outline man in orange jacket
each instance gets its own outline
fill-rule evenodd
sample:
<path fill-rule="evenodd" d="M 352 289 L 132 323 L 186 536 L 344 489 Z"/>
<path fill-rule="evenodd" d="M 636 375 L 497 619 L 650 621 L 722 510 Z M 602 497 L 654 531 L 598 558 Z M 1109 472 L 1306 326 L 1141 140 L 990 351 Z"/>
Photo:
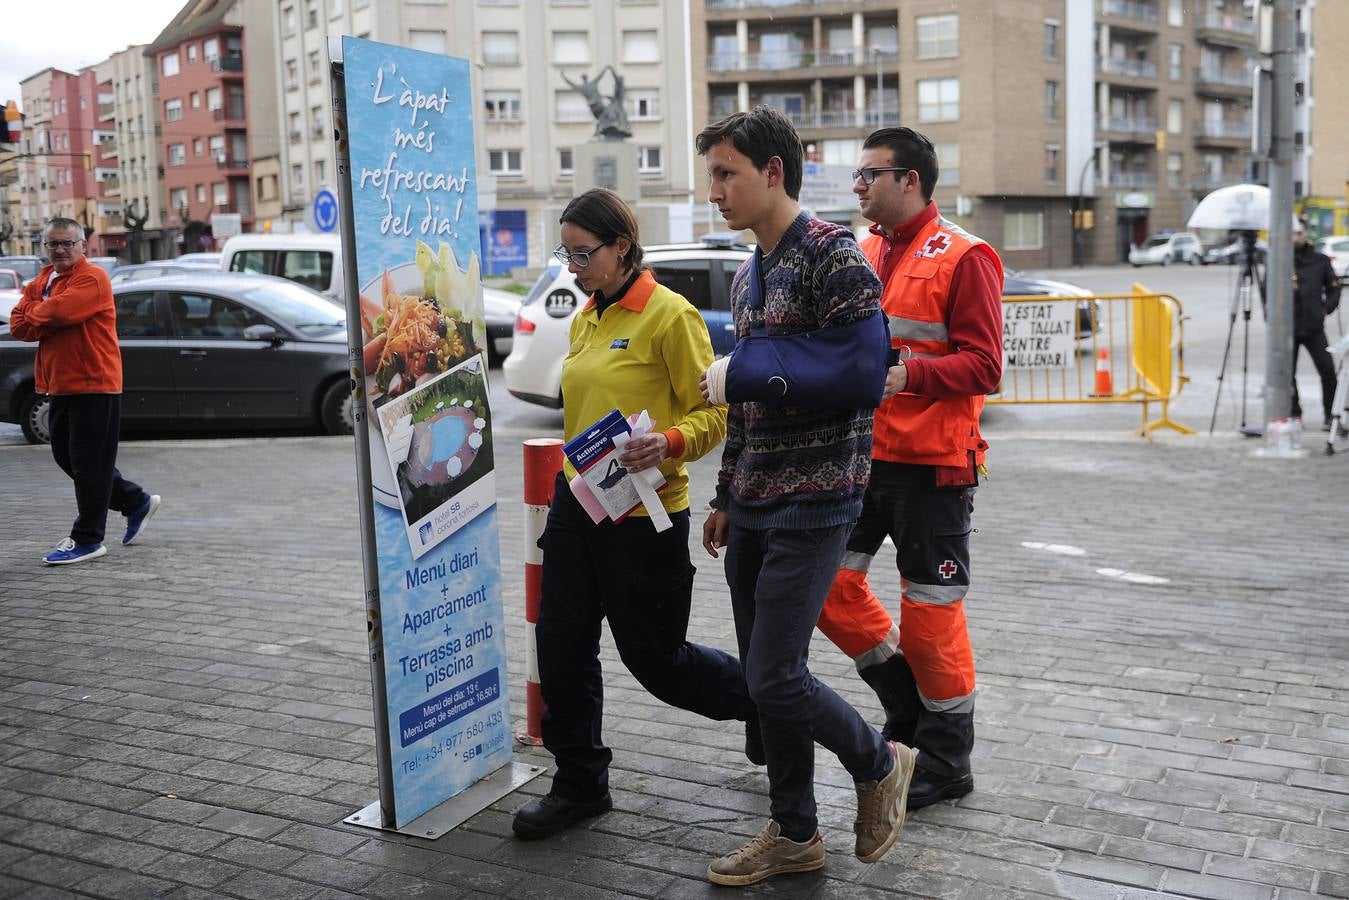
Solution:
<path fill-rule="evenodd" d="M 58 217 L 50 220 L 44 230 L 44 246 L 52 261 L 29 283 L 11 316 L 10 331 L 18 340 L 39 342 L 35 362 L 36 389 L 50 396 L 49 423 L 53 455 L 59 467 L 74 480 L 78 514 L 70 534 L 43 558 L 50 565 L 72 564 L 98 558 L 106 553 L 103 543 L 108 509 L 120 511 L 128 520 L 122 544 L 134 542 L 158 507 L 161 499 L 122 477 L 115 465 L 120 427 L 122 368 L 111 285 L 106 271 L 84 259 L 84 232 L 76 220 Z"/>
<path fill-rule="evenodd" d="M 879 129 L 866 139 L 853 185 L 863 216 L 875 223 L 861 248 L 883 282 L 882 304 L 900 360 L 890 371 L 881 405 L 875 415 L 871 476 L 860 514 L 819 621 L 819 628 L 853 659 L 861 675 L 878 693 L 886 712 L 885 738 L 913 746 L 920 752 L 907 801 L 909 810 L 967 794 L 974 787 L 971 769 L 975 674 L 963 605 L 970 581 L 968 544 L 973 497 L 986 446 L 977 427 L 984 397 L 1001 379 L 1001 262 L 990 246 L 939 215 L 931 196 L 939 173 L 934 147 L 925 136 L 907 127 Z M 902 594 L 898 627 L 870 588 L 865 573 L 887 535 L 896 547 Z"/>

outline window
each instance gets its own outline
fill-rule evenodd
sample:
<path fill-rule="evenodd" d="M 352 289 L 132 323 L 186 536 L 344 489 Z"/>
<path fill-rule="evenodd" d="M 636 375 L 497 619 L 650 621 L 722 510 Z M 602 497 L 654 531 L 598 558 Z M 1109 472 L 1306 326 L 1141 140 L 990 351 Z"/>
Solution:
<path fill-rule="evenodd" d="M 211 158 L 218 160 L 224 158 L 224 137 L 221 135 L 216 135 L 209 138 L 209 153 Z M 246 153 L 240 153 L 241 158 Z"/>
<path fill-rule="evenodd" d="M 206 188 L 204 184 L 198 184 L 196 187 L 196 201 L 199 203 L 206 203 Z"/>
<path fill-rule="evenodd" d="M 446 33 L 442 30 L 424 30 L 410 29 L 409 33 L 408 46 L 416 50 L 442 55 L 446 54 Z"/>
<path fill-rule="evenodd" d="M 205 60 L 210 61 L 217 59 L 219 56 L 219 46 L 217 38 L 212 37 L 207 39 L 203 43 L 203 56 Z"/>
<path fill-rule="evenodd" d="M 589 122 L 592 118 L 588 104 L 584 97 L 574 90 L 562 90 L 555 93 L 556 122 Z"/>
<path fill-rule="evenodd" d="M 293 91 L 299 87 L 299 76 L 298 61 L 294 59 L 286 60 L 285 66 L 286 70 L 286 88 Z"/>
<path fill-rule="evenodd" d="M 660 174 L 662 170 L 661 157 L 661 148 L 657 146 L 641 146 L 639 150 L 638 160 L 639 158 L 638 170 L 640 174 Z"/>
<path fill-rule="evenodd" d="M 1055 184 L 1059 182 L 1060 148 L 1058 144 L 1047 144 L 1045 148 L 1045 180 L 1047 184 Z"/>
<path fill-rule="evenodd" d="M 291 166 L 291 177 L 292 187 L 297 190 L 303 190 L 304 186 L 304 172 L 302 164 L 295 164 Z"/>
<path fill-rule="evenodd" d="M 519 91 L 513 90 L 484 90 L 485 119 L 489 121 L 510 122 L 518 122 L 521 118 L 521 95 Z"/>
<path fill-rule="evenodd" d="M 297 21 L 294 7 L 287 7 L 282 11 L 283 25 L 283 36 L 290 37 L 295 35 L 297 28 Z"/>
<path fill-rule="evenodd" d="M 307 28 L 314 28 L 318 27 L 319 21 L 317 0 L 307 0 L 307 10 L 306 12 Z"/>
<path fill-rule="evenodd" d="M 168 77 L 179 75 L 179 58 L 177 52 L 167 54 L 162 57 L 162 72 L 163 76 Z"/>
<path fill-rule="evenodd" d="M 298 143 L 302 138 L 300 112 L 291 112 L 288 116 L 288 125 L 289 139 L 291 143 Z"/>
<path fill-rule="evenodd" d="M 197 62 L 198 54 L 198 46 L 195 42 L 187 46 L 186 59 L 189 64 Z"/>
<path fill-rule="evenodd" d="M 1167 163 L 1167 171 L 1168 187 L 1175 189 L 1181 187 L 1182 178 L 1183 160 L 1182 154 L 1176 153 L 1168 154 Z"/>
<path fill-rule="evenodd" d="M 203 155 L 204 149 L 203 141 L 199 138 L 194 139 L 193 145 L 194 157 L 199 158 Z"/>
<path fill-rule="evenodd" d="M 1183 45 L 1171 44 L 1168 50 L 1168 76 L 1171 81 L 1178 81 L 1182 79 L 1183 75 Z"/>
<path fill-rule="evenodd" d="M 879 50 L 888 55 L 898 55 L 898 30 L 896 25 L 889 25 L 885 26 L 868 27 L 865 46 L 869 49 L 873 48 Z"/>
<path fill-rule="evenodd" d="M 1173 98 L 1169 100 L 1167 112 L 1167 132 L 1173 134 L 1179 134 L 1183 132 L 1183 100 L 1178 98 Z"/>
<path fill-rule="evenodd" d="M 171 189 L 170 196 L 170 206 L 175 211 L 181 212 L 186 210 L 188 203 L 188 195 L 186 187 Z"/>
<path fill-rule="evenodd" d="M 574 175 L 574 163 L 573 152 L 571 148 L 558 148 L 558 175 L 564 177 L 570 177 Z"/>
<path fill-rule="evenodd" d="M 183 116 L 183 104 L 181 99 L 173 99 L 165 102 L 164 107 L 164 116 L 166 122 L 176 122 L 181 120 Z"/>
<path fill-rule="evenodd" d="M 1022 211 L 1009 211 L 1004 213 L 1004 231 L 1003 250 L 1030 250 L 1041 249 L 1043 245 L 1043 210 L 1024 210 Z"/>
<path fill-rule="evenodd" d="M 958 16 L 954 14 L 921 16 L 914 21 L 917 38 L 917 59 L 929 59 L 954 57 L 958 55 Z"/>
<path fill-rule="evenodd" d="M 320 82 L 322 70 L 319 50 L 313 50 L 308 55 L 308 64 L 309 80 L 311 84 Z"/>
<path fill-rule="evenodd" d="M 342 15 L 344 8 L 343 0 L 331 0 L 330 11 L 330 18 L 337 18 Z"/>
<path fill-rule="evenodd" d="M 1183 26 L 1184 22 L 1183 0 L 1169 0 L 1168 5 L 1167 21 L 1170 26 L 1177 27 Z"/>
<path fill-rule="evenodd" d="M 276 199 L 279 195 L 279 187 L 277 175 L 266 175 L 258 178 L 256 182 L 258 199 L 261 201 L 268 201 Z"/>
<path fill-rule="evenodd" d="M 485 64 L 494 65 L 517 65 L 519 61 L 519 51 L 518 32 L 499 32 L 487 31 L 482 33 L 482 44 L 483 60 Z"/>
<path fill-rule="evenodd" d="M 114 298 L 116 313 L 116 329 L 119 338 L 154 337 L 160 333 L 154 310 L 154 293 L 129 294 L 123 293 Z"/>
<path fill-rule="evenodd" d="M 321 186 L 325 185 L 327 181 L 326 164 L 326 160 L 320 159 L 315 161 L 314 168 L 315 174 L 314 178 L 316 186 Z"/>
<path fill-rule="evenodd" d="M 628 92 L 628 107 L 630 120 L 656 120 L 660 118 L 659 92 L 654 90 L 643 90 Z"/>
<path fill-rule="evenodd" d="M 821 161 L 827 165 L 845 165 L 851 168 L 856 166 L 858 158 L 861 152 L 861 141 L 854 139 L 827 139 L 822 142 L 821 150 L 822 154 Z"/>
<path fill-rule="evenodd" d="M 1056 60 L 1059 54 L 1060 22 L 1056 19 L 1045 19 L 1044 24 L 1044 51 L 1046 60 Z"/>
<path fill-rule="evenodd" d="M 589 36 L 587 32 L 567 31 L 555 31 L 553 35 L 553 63 L 557 65 L 568 65 L 589 64 L 590 59 Z"/>
<path fill-rule="evenodd" d="M 509 150 L 488 150 L 488 166 L 489 172 L 499 175 L 519 175 L 523 173 L 522 162 L 522 151 L 517 149 Z"/>
<path fill-rule="evenodd" d="M 167 161 L 170 166 L 181 166 L 185 164 L 185 144 L 178 143 L 167 146 Z"/>
<path fill-rule="evenodd" d="M 959 184 L 960 174 L 960 147 L 958 143 L 935 143 L 934 148 L 937 159 L 939 172 L 937 184 L 942 186 Z"/>
<path fill-rule="evenodd" d="M 201 109 L 201 97 L 199 92 L 193 91 L 190 95 L 190 107 L 193 109 Z"/>
<path fill-rule="evenodd" d="M 1045 81 L 1045 118 L 1049 121 L 1054 121 L 1058 119 L 1059 115 L 1059 82 L 1055 81 Z"/>
<path fill-rule="evenodd" d="M 268 324 L 262 315 L 243 305 L 224 297 L 174 293 L 169 297 L 173 323 L 176 332 L 179 336 L 196 338 L 211 337 L 242 340 L 245 328 L 257 324 Z"/>
<path fill-rule="evenodd" d="M 649 264 L 651 271 L 658 283 L 678 293 L 697 309 L 704 310 L 713 310 L 712 272 L 707 260 L 672 260 Z"/>
<path fill-rule="evenodd" d="M 214 182 L 212 186 L 213 204 L 218 207 L 226 207 L 229 203 L 229 195 L 228 184 L 225 182 Z"/>
<path fill-rule="evenodd" d="M 213 87 L 207 89 L 206 96 L 206 102 L 207 108 L 214 111 L 222 108 L 222 95 L 220 87 Z"/>
<path fill-rule="evenodd" d="M 958 78 L 920 80 L 918 84 L 918 118 L 920 122 L 955 121 L 959 119 L 959 107 L 960 91 Z"/>
<path fill-rule="evenodd" d="M 622 31 L 622 62 L 627 63 L 654 63 L 660 60 L 660 50 L 658 40 L 658 32 L 653 30 Z"/>

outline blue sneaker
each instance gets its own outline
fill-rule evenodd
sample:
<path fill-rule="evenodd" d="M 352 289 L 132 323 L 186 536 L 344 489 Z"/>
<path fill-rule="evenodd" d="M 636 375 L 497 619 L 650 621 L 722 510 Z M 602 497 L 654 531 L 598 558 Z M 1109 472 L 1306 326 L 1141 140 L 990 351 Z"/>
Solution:
<path fill-rule="evenodd" d="M 127 527 L 122 540 L 123 545 L 131 544 L 142 534 L 148 522 L 158 509 L 161 501 L 160 495 L 149 495 L 148 499 L 140 509 L 126 516 L 127 520 Z"/>
<path fill-rule="evenodd" d="M 51 551 L 44 558 L 44 562 L 50 565 L 61 565 L 77 563 L 95 559 L 106 554 L 106 548 L 102 543 L 88 544 L 76 544 L 72 538 L 65 538 Z"/>

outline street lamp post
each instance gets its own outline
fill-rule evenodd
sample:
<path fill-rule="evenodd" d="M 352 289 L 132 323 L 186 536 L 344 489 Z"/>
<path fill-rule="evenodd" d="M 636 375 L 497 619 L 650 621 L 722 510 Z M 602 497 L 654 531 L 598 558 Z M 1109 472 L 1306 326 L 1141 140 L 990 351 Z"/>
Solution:
<path fill-rule="evenodd" d="M 1104 145 L 1096 142 L 1093 146 L 1092 152 L 1082 167 L 1078 181 L 1078 191 L 1075 198 L 1073 214 L 1073 265 L 1080 268 L 1083 264 L 1082 257 L 1082 246 L 1084 239 L 1081 221 L 1084 205 L 1084 199 L 1085 176 L 1088 170 L 1095 162 L 1100 151 Z"/>

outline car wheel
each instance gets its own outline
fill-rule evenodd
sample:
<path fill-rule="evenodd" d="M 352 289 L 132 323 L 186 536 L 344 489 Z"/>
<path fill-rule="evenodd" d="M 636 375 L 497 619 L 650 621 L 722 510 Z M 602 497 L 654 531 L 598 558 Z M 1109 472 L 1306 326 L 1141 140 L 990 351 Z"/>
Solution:
<path fill-rule="evenodd" d="M 29 392 L 19 405 L 19 423 L 25 438 L 32 444 L 48 444 L 51 440 L 49 423 L 50 399 L 45 395 Z"/>
<path fill-rule="evenodd" d="M 1188 263 L 1192 266 L 1201 264 L 1201 257 L 1197 254 L 1191 254 L 1188 259 Z"/>
<path fill-rule="evenodd" d="M 325 391 L 320 404 L 320 417 L 324 430 L 330 434 L 352 434 L 354 430 L 353 399 L 348 383 L 344 379 L 333 382 Z"/>
<path fill-rule="evenodd" d="M 1165 267 L 1170 265 L 1171 261 L 1170 254 L 1161 258 L 1161 265 Z"/>

